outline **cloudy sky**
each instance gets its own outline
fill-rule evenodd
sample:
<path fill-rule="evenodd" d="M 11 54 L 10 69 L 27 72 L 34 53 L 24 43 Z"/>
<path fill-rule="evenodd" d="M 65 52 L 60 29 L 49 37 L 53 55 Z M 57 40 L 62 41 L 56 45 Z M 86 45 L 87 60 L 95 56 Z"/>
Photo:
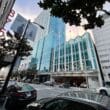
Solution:
<path fill-rule="evenodd" d="M 11 17 L 12 22 L 6 23 L 5 28 L 8 30 L 10 30 L 10 26 L 11 26 L 15 18 L 18 13 L 28 20 L 29 19 L 32 21 L 39 15 L 42 10 L 38 5 L 37 3 L 41 0 L 16 0 L 13 8 L 15 12 L 15 16 L 12 18 Z"/>
<path fill-rule="evenodd" d="M 37 4 L 39 0 L 16 0 L 14 7 L 14 9 L 16 12 L 17 13 L 21 14 L 23 16 L 28 19 L 32 19 L 32 20 L 38 16 L 38 15 L 41 11 L 41 9 Z"/>
<path fill-rule="evenodd" d="M 16 0 L 16 1 L 13 8 L 15 10 L 16 14 L 15 16 L 16 16 L 18 12 L 20 14 L 27 19 L 31 19 L 32 22 L 38 15 L 39 15 L 42 10 L 38 5 L 37 3 L 41 0 Z M 70 40 L 69 39 L 77 36 L 77 35 L 81 35 L 85 32 L 84 31 L 83 29 L 79 27 L 77 29 L 75 26 L 69 27 L 71 26 L 67 25 L 66 34 L 68 37 L 66 38 L 69 38 L 66 40 Z M 104 4 L 104 8 L 108 9 L 109 11 L 110 9 L 110 5 L 106 4 L 105 6 Z M 7 25 L 7 28 L 9 28 L 11 24 L 11 23 Z"/>

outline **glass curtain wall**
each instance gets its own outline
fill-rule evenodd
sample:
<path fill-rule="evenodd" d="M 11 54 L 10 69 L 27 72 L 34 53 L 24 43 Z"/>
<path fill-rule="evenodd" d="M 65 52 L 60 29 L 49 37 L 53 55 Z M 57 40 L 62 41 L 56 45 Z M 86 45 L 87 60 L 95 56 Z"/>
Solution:
<path fill-rule="evenodd" d="M 65 60 L 64 59 L 64 44 L 60 46 L 60 57 L 58 57 L 58 52 L 59 52 L 58 48 L 56 48 L 55 55 L 55 61 L 54 68 L 54 72 L 61 71 L 65 70 L 64 69 L 64 66 L 66 66 L 66 71 L 78 71 L 85 70 L 83 71 L 89 70 L 93 70 L 97 69 L 97 62 L 96 58 L 95 51 L 93 44 L 93 42 L 91 38 L 89 33 L 85 33 L 83 36 L 79 36 L 75 39 L 71 39 L 70 41 L 66 42 L 66 60 Z M 58 65 L 60 65 L 60 69 L 59 71 L 58 69 Z M 58 62 L 60 58 L 60 64 Z M 65 62 L 63 61 L 66 61 L 66 64 Z"/>
<path fill-rule="evenodd" d="M 38 58 L 38 62 L 37 64 L 39 65 L 39 69 L 38 70 L 42 72 L 47 72 L 52 71 L 53 66 L 52 68 L 53 63 L 52 65 L 53 60 L 54 56 L 53 58 L 54 54 L 53 56 L 56 47 L 58 47 L 59 51 L 60 49 L 60 47 L 63 42 L 64 44 L 65 38 L 65 26 L 64 22 L 60 19 L 55 17 L 50 17 L 49 28 L 47 36 L 46 36 L 40 41 L 38 50 L 37 54 L 38 52 L 37 56 Z M 60 52 L 57 53 L 59 54 L 58 57 L 60 54 Z M 59 67 L 60 69 L 60 65 L 58 65 Z M 58 62 L 60 62 L 59 60 Z"/>

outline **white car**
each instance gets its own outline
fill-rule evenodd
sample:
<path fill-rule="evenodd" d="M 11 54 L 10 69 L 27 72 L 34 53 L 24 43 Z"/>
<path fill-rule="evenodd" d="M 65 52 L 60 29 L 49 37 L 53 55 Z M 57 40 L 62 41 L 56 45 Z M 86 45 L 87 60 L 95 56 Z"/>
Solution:
<path fill-rule="evenodd" d="M 50 86 L 54 86 L 54 82 L 52 81 L 47 81 L 43 83 L 45 84 L 44 85 Z"/>
<path fill-rule="evenodd" d="M 99 93 L 103 95 L 110 96 L 110 82 L 105 82 L 105 86 L 103 87 L 101 87 L 97 89 L 97 93 Z"/>

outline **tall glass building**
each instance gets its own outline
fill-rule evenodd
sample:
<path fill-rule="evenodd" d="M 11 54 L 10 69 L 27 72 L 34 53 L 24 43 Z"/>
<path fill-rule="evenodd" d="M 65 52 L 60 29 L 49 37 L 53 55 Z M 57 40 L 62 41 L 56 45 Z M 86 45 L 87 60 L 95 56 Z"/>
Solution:
<path fill-rule="evenodd" d="M 43 17 L 39 20 L 43 21 L 41 20 L 46 17 L 45 16 L 46 16 L 47 20 L 46 18 L 45 20 L 46 25 L 47 23 L 46 28 L 47 29 L 43 29 L 46 31 L 45 34 L 41 35 L 40 38 L 35 38 L 37 39 L 35 43 L 37 44 L 35 48 L 34 46 L 34 52 L 35 56 L 34 56 L 36 59 L 37 66 L 36 69 L 41 72 L 50 72 L 52 67 L 52 58 L 53 60 L 52 56 L 54 48 L 55 48 L 60 45 L 64 43 L 65 41 L 65 26 L 64 22 L 60 19 L 55 17 L 50 16 L 48 13 L 50 12 L 48 11 L 44 12 L 46 13 L 48 14 L 45 14 L 44 13 L 43 11 L 40 15 L 40 16 L 45 15 L 44 17 Z M 37 17 L 36 20 L 37 22 Z M 40 31 L 39 32 L 40 34 Z M 32 65 L 32 62 L 31 63 Z"/>

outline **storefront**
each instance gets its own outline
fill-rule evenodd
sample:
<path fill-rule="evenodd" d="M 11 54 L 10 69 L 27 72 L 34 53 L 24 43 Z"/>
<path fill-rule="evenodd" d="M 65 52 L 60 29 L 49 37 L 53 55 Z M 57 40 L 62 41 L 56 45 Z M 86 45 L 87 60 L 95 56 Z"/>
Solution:
<path fill-rule="evenodd" d="M 56 83 L 62 84 L 60 83 L 67 83 L 65 82 L 70 83 L 70 85 L 80 87 L 80 86 L 85 84 L 87 87 L 92 88 L 97 88 L 95 87 L 99 86 L 99 81 L 98 74 L 100 74 L 96 71 L 88 71 L 86 72 L 80 72 L 74 73 L 76 72 L 72 73 L 74 72 L 62 73 L 63 72 L 59 73 L 56 73 L 52 74 L 52 78 L 56 81 Z"/>

